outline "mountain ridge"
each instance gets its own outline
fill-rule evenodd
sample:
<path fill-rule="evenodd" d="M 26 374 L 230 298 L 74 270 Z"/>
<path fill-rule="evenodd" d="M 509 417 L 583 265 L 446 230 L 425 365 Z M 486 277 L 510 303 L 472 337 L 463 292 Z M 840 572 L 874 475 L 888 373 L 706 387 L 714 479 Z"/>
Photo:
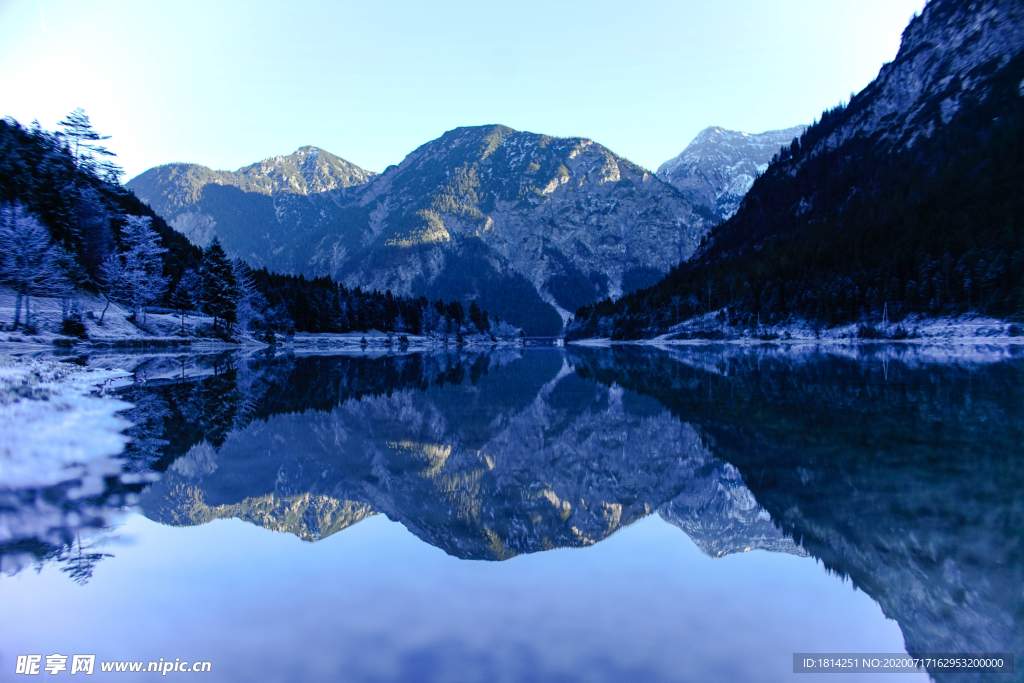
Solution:
<path fill-rule="evenodd" d="M 399 294 L 469 300 L 535 335 L 557 335 L 574 309 L 609 295 L 615 297 L 654 282 L 693 250 L 713 222 L 698 214 L 680 192 L 648 171 L 587 138 L 559 138 L 493 125 L 456 128 L 422 145 L 380 175 L 365 173 L 366 183 L 301 194 L 294 174 L 272 186 L 272 173 L 263 167 L 280 156 L 242 168 L 256 175 L 250 184 L 229 185 L 213 172 L 164 167 L 162 187 L 155 168 L 127 183 L 143 198 L 158 197 L 156 210 L 166 210 L 170 224 L 201 246 L 218 236 L 230 255 L 244 258 L 255 266 L 309 277 L 326 275 L 345 283 Z M 182 193 L 175 190 L 176 172 L 193 174 Z"/>
<path fill-rule="evenodd" d="M 772 158 L 783 147 L 802 134 L 807 127 L 802 125 L 755 134 L 712 126 L 701 131 L 680 154 L 659 166 L 656 175 L 683 192 L 694 205 L 706 207 L 719 221 L 728 219 L 735 213 L 757 176 L 764 172 Z"/>
<path fill-rule="evenodd" d="M 201 164 L 186 162 L 172 162 L 152 167 L 128 181 L 125 185 L 159 212 L 166 213 L 179 209 L 196 200 L 201 186 L 206 184 L 233 185 L 245 191 L 268 195 L 286 192 L 304 195 L 320 193 L 364 184 L 377 175 L 327 151 L 311 145 L 306 145 L 287 155 L 277 155 L 243 166 L 236 170 L 216 170 Z M 170 182 L 180 174 L 186 174 L 193 182 L 183 188 L 178 184 L 171 186 Z M 187 194 L 169 194 L 170 187 L 189 190 Z"/>

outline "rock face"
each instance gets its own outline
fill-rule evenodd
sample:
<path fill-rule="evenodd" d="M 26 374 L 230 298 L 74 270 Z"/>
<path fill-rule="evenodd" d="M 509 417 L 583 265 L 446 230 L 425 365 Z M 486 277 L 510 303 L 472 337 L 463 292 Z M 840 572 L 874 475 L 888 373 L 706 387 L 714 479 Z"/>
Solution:
<path fill-rule="evenodd" d="M 335 273 L 352 283 L 364 282 L 410 294 L 437 281 L 467 242 L 478 241 L 489 258 L 525 278 L 541 297 L 565 313 L 596 299 L 613 296 L 650 283 L 692 253 L 702 232 L 693 228 L 692 208 L 680 193 L 644 169 L 583 138 L 558 139 L 498 126 L 458 128 L 423 146 L 369 184 L 359 202 L 373 214 L 368 231 L 358 236 L 366 247 Z M 384 253 L 395 267 L 384 269 L 377 264 Z"/>
<path fill-rule="evenodd" d="M 968 103 L 975 104 L 988 98 L 993 91 L 996 72 L 1007 66 L 1024 45 L 1024 12 L 1016 0 L 988 0 L 969 2 L 962 0 L 933 0 L 905 29 L 900 50 L 895 60 L 883 66 L 877 78 L 851 101 L 844 120 L 819 145 L 833 148 L 859 135 L 879 135 L 883 141 L 894 147 L 910 147 L 921 136 L 929 137 L 939 126 L 948 124 L 956 113 Z"/>
<path fill-rule="evenodd" d="M 587 138 L 554 138 L 493 125 L 455 129 L 409 153 L 402 163 L 375 177 L 340 160 L 332 167 L 310 162 L 313 152 L 263 162 L 233 174 L 220 174 L 201 167 L 173 165 L 150 170 L 127 185 L 200 245 L 218 235 L 229 254 L 278 271 L 331 276 L 346 283 L 400 294 L 476 300 L 481 307 L 535 334 L 559 334 L 564 319 L 582 305 L 649 285 L 694 251 L 708 225 L 676 188 Z"/>
<path fill-rule="evenodd" d="M 657 176 L 679 189 L 699 212 L 706 210 L 708 220 L 714 223 L 727 219 L 734 214 L 743 198 L 753 185 L 755 178 L 766 170 L 772 157 L 805 131 L 805 125 L 755 134 L 729 130 L 719 127 L 710 127 L 700 132 L 681 154 L 659 166 Z"/>
<path fill-rule="evenodd" d="M 150 169 L 129 181 L 126 186 L 147 203 L 173 227 L 199 246 L 206 247 L 215 236 L 220 237 L 231 256 L 244 258 L 255 266 L 273 265 L 275 253 L 295 236 L 321 227 L 335 217 L 347 200 L 344 190 L 367 183 L 375 174 L 316 147 L 306 146 L 287 156 L 276 156 L 234 171 L 215 171 L 201 165 L 178 163 L 168 164 Z"/>

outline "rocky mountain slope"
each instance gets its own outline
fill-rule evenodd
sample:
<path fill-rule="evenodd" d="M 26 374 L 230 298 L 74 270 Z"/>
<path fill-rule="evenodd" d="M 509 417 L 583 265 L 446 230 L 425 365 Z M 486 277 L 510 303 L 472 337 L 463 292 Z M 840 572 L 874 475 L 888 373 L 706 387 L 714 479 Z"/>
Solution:
<path fill-rule="evenodd" d="M 693 252 L 700 234 L 692 228 L 691 207 L 679 193 L 644 169 L 583 138 L 559 139 L 495 126 L 456 129 L 414 151 L 398 167 L 390 169 L 369 184 L 359 202 L 373 213 L 369 230 L 358 237 L 369 248 L 355 253 L 342 271 L 347 282 L 370 282 L 375 287 L 411 291 L 419 278 L 428 289 L 444 272 L 449 261 L 461 258 L 466 242 L 479 241 L 483 257 L 525 278 L 543 299 L 567 312 L 601 297 L 617 295 L 653 280 Z M 384 253 L 391 267 L 382 269 L 378 263 Z M 481 278 L 470 286 L 483 289 L 488 284 Z"/>
<path fill-rule="evenodd" d="M 884 147 L 908 148 L 921 138 L 928 138 L 945 125 L 965 106 L 975 106 L 993 97 L 1000 97 L 998 72 L 1008 66 L 1024 47 L 1024 9 L 1015 0 L 931 0 L 920 16 L 915 17 L 905 29 L 900 50 L 895 60 L 883 66 L 877 78 L 853 98 L 841 119 L 837 119 L 814 140 L 812 150 L 835 148 L 858 136 L 877 136 Z M 1024 94 L 1024 88 L 1018 87 L 1018 94 Z"/>
<path fill-rule="evenodd" d="M 375 174 L 316 147 L 305 146 L 290 155 L 272 157 L 234 171 L 215 171 L 201 165 L 174 163 L 151 168 L 128 182 L 126 186 L 196 245 L 205 248 L 217 235 L 233 257 L 243 258 L 256 267 L 272 265 L 274 253 L 295 234 L 317 229 L 333 219 L 346 202 L 345 189 L 367 183 Z"/>
<path fill-rule="evenodd" d="M 708 218 L 714 223 L 730 218 L 736 211 L 757 177 L 767 169 L 772 157 L 804 132 L 806 125 L 756 134 L 729 130 L 719 127 L 710 127 L 700 132 L 679 155 L 661 165 L 656 175 L 679 189 L 698 210 L 706 209 L 709 214 Z"/>
<path fill-rule="evenodd" d="M 310 156 L 275 166 L 267 162 L 225 176 L 197 167 L 171 166 L 152 169 L 127 185 L 167 214 L 174 226 L 200 243 L 218 234 L 229 254 L 278 271 L 331 276 L 347 284 L 406 294 L 477 300 L 481 307 L 535 334 L 559 334 L 563 319 L 581 305 L 651 284 L 692 253 L 710 223 L 694 212 L 682 193 L 645 170 L 587 138 L 553 138 L 494 125 L 455 129 L 422 146 L 377 177 L 344 166 L 347 176 L 333 170 L 318 184 L 305 174 L 288 173 L 287 168 L 307 169 Z"/>

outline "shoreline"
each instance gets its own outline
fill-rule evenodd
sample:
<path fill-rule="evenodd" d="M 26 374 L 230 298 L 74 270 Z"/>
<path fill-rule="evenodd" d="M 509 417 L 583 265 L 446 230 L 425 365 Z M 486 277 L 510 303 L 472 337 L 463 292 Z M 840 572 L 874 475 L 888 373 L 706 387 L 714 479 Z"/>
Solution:
<path fill-rule="evenodd" d="M 898 322 L 859 322 L 827 327 L 803 320 L 749 328 L 728 325 L 718 321 L 716 312 L 672 326 L 668 331 L 652 336 L 634 339 L 613 339 L 609 337 L 591 337 L 564 341 L 567 345 L 594 346 L 608 346 L 622 344 L 664 347 L 715 344 L 753 345 L 758 344 L 825 344 L 834 345 L 885 344 L 992 344 L 1016 345 L 1024 344 L 1024 325 L 1010 321 L 970 314 L 953 317 L 908 317 Z"/>

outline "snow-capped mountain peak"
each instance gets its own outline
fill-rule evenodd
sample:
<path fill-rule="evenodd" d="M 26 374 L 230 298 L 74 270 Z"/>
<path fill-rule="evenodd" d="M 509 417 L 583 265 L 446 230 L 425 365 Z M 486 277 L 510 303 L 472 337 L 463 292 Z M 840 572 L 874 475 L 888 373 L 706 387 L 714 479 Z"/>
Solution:
<path fill-rule="evenodd" d="M 768 163 L 783 145 L 787 145 L 802 134 L 806 126 L 801 126 L 755 134 L 713 126 L 702 130 L 679 155 L 661 165 L 657 172 L 658 177 L 673 185 L 686 195 L 695 206 L 704 206 L 717 219 L 724 220 L 732 216 L 757 176 L 766 170 Z"/>

